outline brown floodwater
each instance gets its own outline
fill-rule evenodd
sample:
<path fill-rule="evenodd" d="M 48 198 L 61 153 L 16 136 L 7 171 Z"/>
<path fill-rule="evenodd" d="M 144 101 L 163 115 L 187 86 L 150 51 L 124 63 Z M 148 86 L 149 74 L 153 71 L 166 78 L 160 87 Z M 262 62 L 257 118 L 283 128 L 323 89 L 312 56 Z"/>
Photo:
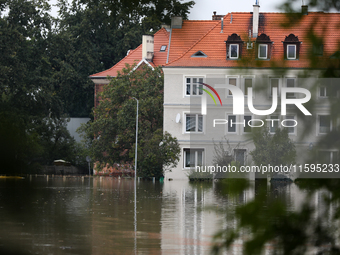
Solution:
<path fill-rule="evenodd" d="M 251 189 L 243 192 L 237 196 L 222 195 L 215 183 L 196 183 L 192 184 L 187 181 L 167 181 L 163 183 L 148 181 L 137 182 L 136 207 L 134 197 L 134 180 L 99 177 L 72 177 L 28 176 L 24 179 L 0 179 L 0 254 L 91 254 L 95 255 L 120 254 L 210 254 L 213 235 L 227 224 L 226 215 L 231 215 L 236 206 L 253 198 L 255 191 Z M 286 187 L 278 194 L 294 207 L 294 203 L 299 203 L 294 186 Z M 242 243 L 236 243 L 229 254 L 242 254 Z"/>

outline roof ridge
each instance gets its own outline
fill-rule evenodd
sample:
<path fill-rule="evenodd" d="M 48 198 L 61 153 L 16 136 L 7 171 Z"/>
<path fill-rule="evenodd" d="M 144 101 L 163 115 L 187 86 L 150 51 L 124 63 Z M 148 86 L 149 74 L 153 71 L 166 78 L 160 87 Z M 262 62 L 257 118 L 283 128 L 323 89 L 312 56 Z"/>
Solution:
<path fill-rule="evenodd" d="M 180 59 L 181 58 L 188 52 L 196 45 L 206 37 L 210 32 L 216 28 L 216 26 L 220 24 L 221 22 L 221 20 L 218 22 L 210 29 L 198 40 L 187 49 L 182 55 L 168 63 L 163 66 L 165 66 L 169 65 L 174 62 Z M 229 14 L 227 14 L 222 18 L 224 19 L 231 13 L 227 13 Z"/>
<path fill-rule="evenodd" d="M 109 71 L 113 69 L 115 67 L 125 59 L 131 54 L 135 52 L 136 50 L 142 46 L 142 44 L 139 45 L 139 46 L 132 50 L 131 51 L 133 52 L 131 52 L 123 58 L 110 68 L 94 74 L 90 75 L 90 77 L 94 77 L 99 75 L 100 74 L 104 72 Z"/>

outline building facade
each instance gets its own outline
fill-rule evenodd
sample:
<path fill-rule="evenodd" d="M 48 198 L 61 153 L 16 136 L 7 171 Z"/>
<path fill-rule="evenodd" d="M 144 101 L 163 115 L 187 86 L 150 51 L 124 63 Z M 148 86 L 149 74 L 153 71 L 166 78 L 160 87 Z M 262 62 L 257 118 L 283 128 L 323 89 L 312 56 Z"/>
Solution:
<path fill-rule="evenodd" d="M 186 179 L 189 172 L 197 166 L 208 166 L 213 164 L 215 144 L 229 142 L 230 152 L 241 165 L 253 164 L 249 152 L 254 149 L 251 133 L 252 129 L 265 125 L 272 134 L 279 127 L 286 128 L 297 149 L 297 163 L 303 163 L 308 157 L 312 149 L 320 139 L 336 128 L 338 121 L 330 115 L 331 97 L 337 94 L 338 80 L 323 80 L 325 70 L 339 68 L 340 13 L 308 12 L 308 6 L 302 6 L 301 13 L 292 14 L 278 13 L 260 13 L 260 5 L 254 4 L 252 12 L 230 13 L 226 15 L 213 15 L 212 20 L 183 20 L 179 17 L 173 17 L 171 27 L 161 29 L 153 36 L 144 36 L 142 44 L 137 48 L 128 52 L 127 56 L 110 69 L 90 76 L 95 84 L 96 96 L 108 82 L 107 76 L 115 77 L 126 64 L 148 65 L 152 67 L 162 65 L 164 74 L 164 122 L 163 129 L 178 139 L 181 149 L 181 155 L 178 166 L 165 174 L 166 179 Z M 330 163 L 338 160 L 338 148 L 330 147 L 321 151 Z M 255 178 L 255 173 L 248 177 Z"/>

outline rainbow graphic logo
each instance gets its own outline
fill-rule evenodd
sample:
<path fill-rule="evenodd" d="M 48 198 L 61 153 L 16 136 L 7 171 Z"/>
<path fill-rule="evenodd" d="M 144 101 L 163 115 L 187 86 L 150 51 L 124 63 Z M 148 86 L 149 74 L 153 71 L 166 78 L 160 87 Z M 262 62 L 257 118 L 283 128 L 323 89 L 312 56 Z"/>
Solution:
<path fill-rule="evenodd" d="M 207 100 L 205 94 L 203 94 L 202 97 L 201 109 L 201 113 L 202 115 L 206 115 L 207 113 Z M 219 95 L 215 89 L 211 86 L 205 83 L 200 82 L 199 84 L 200 84 L 208 88 L 216 95 L 219 100 L 221 106 L 223 106 L 222 103 L 221 99 Z M 215 104 L 216 105 L 217 105 L 216 101 L 213 95 L 209 90 L 199 87 L 197 87 L 201 90 L 207 93 L 213 100 Z"/>

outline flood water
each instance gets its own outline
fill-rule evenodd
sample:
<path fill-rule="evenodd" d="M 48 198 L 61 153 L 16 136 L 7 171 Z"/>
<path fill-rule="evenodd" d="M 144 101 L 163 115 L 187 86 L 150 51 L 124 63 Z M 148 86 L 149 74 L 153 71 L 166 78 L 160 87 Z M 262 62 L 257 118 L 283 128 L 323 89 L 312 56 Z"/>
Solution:
<path fill-rule="evenodd" d="M 244 203 L 254 196 L 254 190 L 245 191 L 238 196 L 232 198 L 221 194 L 216 188 L 216 183 L 199 183 L 191 184 L 186 181 L 167 181 L 163 183 L 148 181 L 141 181 L 137 183 L 137 206 L 135 215 L 134 190 L 134 180 L 99 177 L 65 177 L 29 176 L 24 179 L 0 179 L 0 254 L 133 254 L 209 254 L 211 247 L 212 236 L 226 224 L 226 213 L 232 211 L 237 204 Z M 299 202 L 295 191 L 296 187 L 292 184 L 280 192 L 292 207 L 296 206 Z M 239 247 L 235 246 L 235 254 L 237 254 Z"/>

